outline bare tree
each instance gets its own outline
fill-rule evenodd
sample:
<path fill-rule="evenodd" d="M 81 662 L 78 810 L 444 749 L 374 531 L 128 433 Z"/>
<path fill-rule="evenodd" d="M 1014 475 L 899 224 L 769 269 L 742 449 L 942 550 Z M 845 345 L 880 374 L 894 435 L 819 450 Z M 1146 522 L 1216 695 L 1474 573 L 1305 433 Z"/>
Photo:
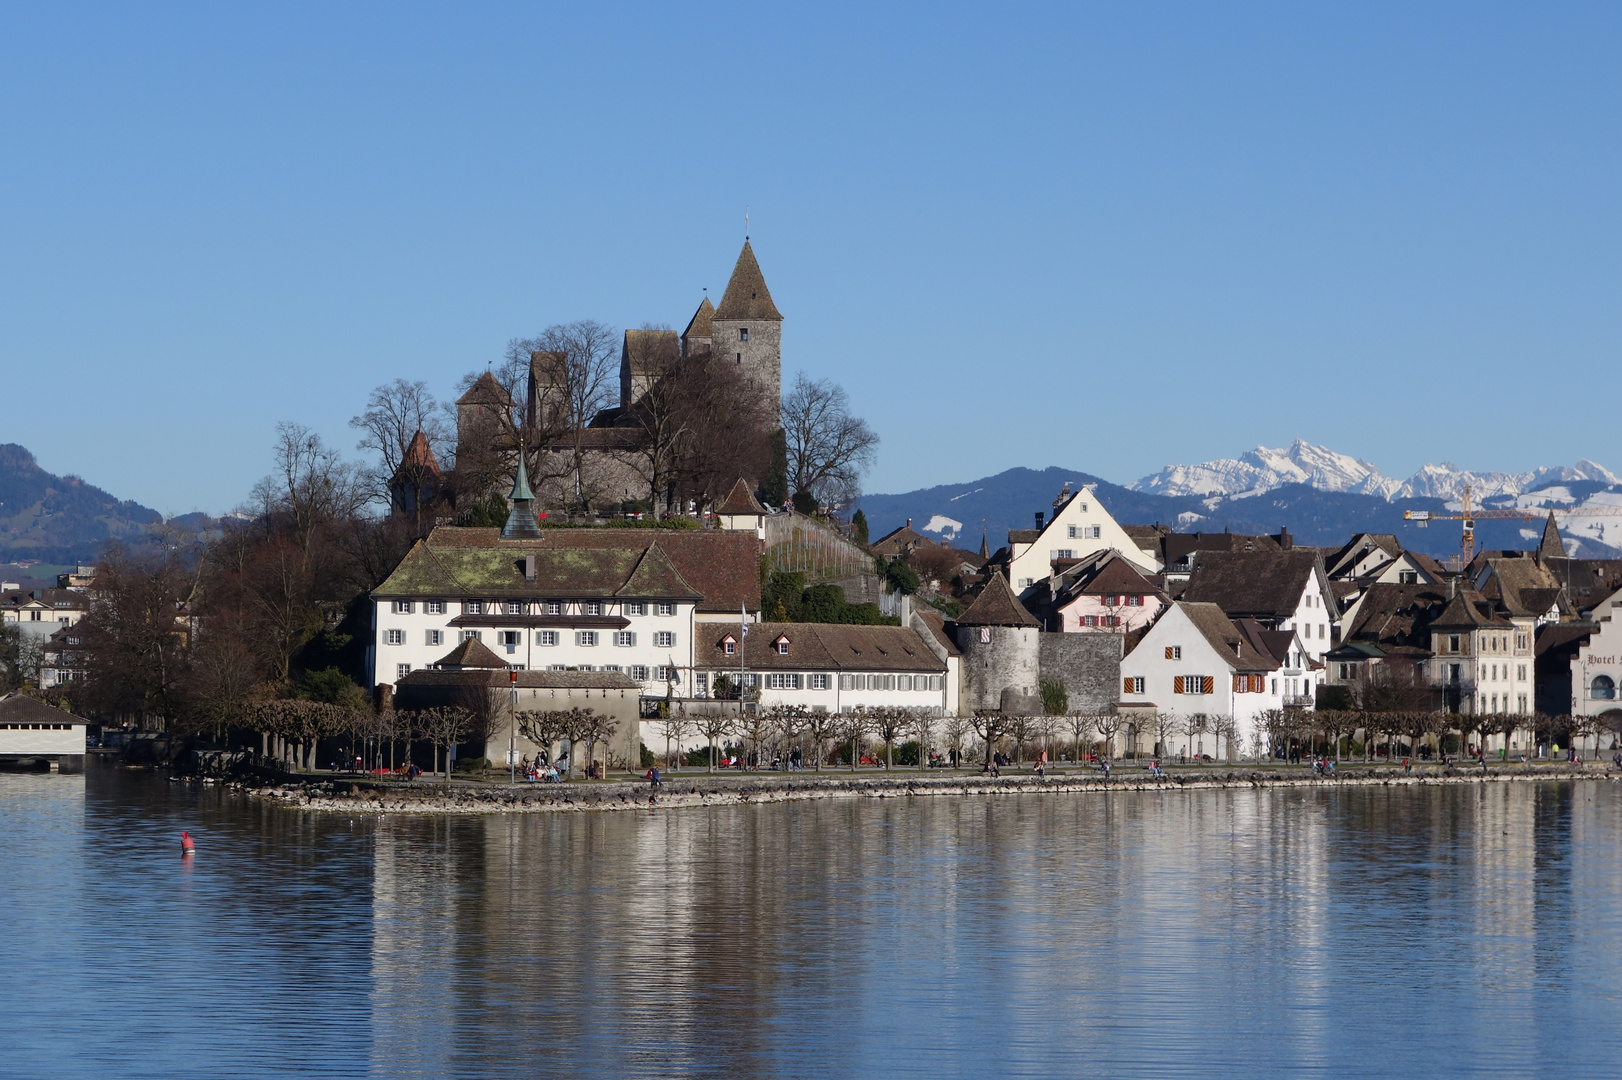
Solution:
<path fill-rule="evenodd" d="M 811 739 L 816 771 L 821 772 L 824 762 L 826 742 L 835 736 L 840 722 L 840 714 L 814 711 L 803 715 L 803 732 Z"/>
<path fill-rule="evenodd" d="M 701 712 L 694 719 L 697 733 L 706 738 L 708 746 L 708 771 L 713 773 L 717 761 L 716 750 L 717 740 L 723 740 L 734 728 L 734 718 L 721 710 Z"/>
<path fill-rule="evenodd" d="M 1085 759 L 1082 744 L 1082 736 L 1091 726 L 1091 718 L 1084 713 L 1071 713 L 1066 717 L 1068 725 L 1073 736 L 1076 753 L 1076 759 L 1079 763 Z"/>
<path fill-rule="evenodd" d="M 936 722 L 936 718 L 932 710 L 927 708 L 910 709 L 910 729 L 915 735 L 918 741 L 918 769 L 922 770 L 927 767 L 931 741 Z"/>
<path fill-rule="evenodd" d="M 831 381 L 810 379 L 802 371 L 781 404 L 781 424 L 787 446 L 788 468 L 791 495 L 811 495 L 819 505 L 845 506 L 860 493 L 861 473 L 872 464 L 879 439 L 864 420 L 850 414 L 847 392 Z"/>
<path fill-rule="evenodd" d="M 432 746 L 434 771 L 439 771 L 441 747 L 448 750 L 467 738 L 474 717 L 464 709 L 452 706 L 440 706 L 416 711 L 412 717 L 413 728 Z M 444 759 L 444 776 L 448 782 L 450 774 L 449 752 Z"/>
<path fill-rule="evenodd" d="M 1114 741 L 1123 724 L 1123 718 L 1116 714 L 1111 713 L 1094 715 L 1091 719 L 1092 724 L 1099 733 L 1102 745 L 1102 756 L 1107 760 L 1114 758 Z"/>
<path fill-rule="evenodd" d="M 554 744 L 564 736 L 567 710 L 525 710 L 518 713 L 516 719 L 518 733 L 550 758 Z"/>
<path fill-rule="evenodd" d="M 837 727 L 839 737 L 842 742 L 849 743 L 851 747 L 851 756 L 850 771 L 856 771 L 859 763 L 861 744 L 873 722 L 873 717 L 869 710 L 859 706 L 846 713 L 838 714 Z"/>
<path fill-rule="evenodd" d="M 985 746 L 984 762 L 989 767 L 995 743 L 1007 732 L 1008 718 L 999 710 L 976 710 L 972 720 L 973 729 L 977 737 L 981 739 Z"/>
<path fill-rule="evenodd" d="M 537 454 L 549 445 L 565 447 L 574 507 L 585 510 L 597 495 L 585 466 L 592 437 L 587 432 L 602 411 L 614 404 L 619 334 L 609 325 L 591 319 L 551 325 L 534 338 L 510 341 L 507 364 L 528 363 L 528 383 L 524 420 L 528 435 L 526 442 L 537 447 Z M 537 474 L 544 476 L 557 470 L 537 464 Z"/>
<path fill-rule="evenodd" d="M 274 447 L 275 471 L 257 484 L 253 492 L 255 503 L 266 517 L 286 515 L 301 551 L 308 555 L 316 529 L 337 519 L 354 515 L 367 498 L 363 485 L 358 482 L 354 467 L 343 460 L 338 451 L 326 445 L 318 434 L 299 424 L 284 421 L 277 425 Z"/>
<path fill-rule="evenodd" d="M 1149 722 L 1156 739 L 1155 756 L 1169 757 L 1171 749 L 1169 740 L 1178 728 L 1178 719 L 1175 714 L 1158 711 L 1151 716 Z"/>
<path fill-rule="evenodd" d="M 1198 760 L 1195 740 L 1200 737 L 1210 729 L 1210 723 L 1208 715 L 1202 712 L 1188 714 L 1182 718 L 1181 733 L 1186 737 L 1185 750 L 1187 758 L 1192 762 Z"/>
<path fill-rule="evenodd" d="M 374 388 L 368 398 L 365 411 L 350 420 L 349 425 L 362 433 L 356 449 L 373 453 L 377 463 L 365 473 L 365 485 L 370 498 L 388 505 L 390 499 L 390 484 L 399 475 L 407 452 L 417 432 L 421 431 L 437 460 L 446 458 L 449 447 L 449 430 L 443 407 L 434 397 L 426 382 L 397 379 Z"/>
<path fill-rule="evenodd" d="M 682 711 L 674 711 L 663 717 L 661 721 L 666 741 L 666 766 L 675 769 L 679 769 L 681 760 L 684 756 L 682 743 L 686 735 L 693 730 L 692 720 Z M 674 754 L 671 750 L 674 743 Z"/>
<path fill-rule="evenodd" d="M 912 721 L 908 709 L 892 707 L 884 707 L 871 711 L 871 728 L 885 744 L 887 770 L 893 768 L 893 746 L 895 739 L 909 727 Z"/>
<path fill-rule="evenodd" d="M 975 725 L 970 718 L 954 714 L 946 719 L 945 732 L 949 747 L 954 755 L 955 767 L 961 766 L 963 755 L 963 744 L 968 735 L 975 730 Z"/>
<path fill-rule="evenodd" d="M 609 760 L 608 744 L 618 727 L 617 720 L 605 714 L 586 709 L 585 722 L 582 734 L 587 748 L 587 765 L 588 777 L 595 766 L 596 758 L 595 749 L 599 742 L 604 743 L 604 771 L 604 776 L 613 763 Z"/>

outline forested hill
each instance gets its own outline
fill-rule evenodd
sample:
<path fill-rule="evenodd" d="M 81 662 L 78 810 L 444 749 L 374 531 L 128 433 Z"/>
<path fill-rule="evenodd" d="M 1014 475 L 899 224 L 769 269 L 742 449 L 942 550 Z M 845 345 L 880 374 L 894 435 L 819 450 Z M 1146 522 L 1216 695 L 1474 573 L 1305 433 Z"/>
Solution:
<path fill-rule="evenodd" d="M 162 520 L 160 513 L 131 501 L 123 501 L 75 476 L 56 476 L 42 469 L 31 452 L 17 444 L 0 444 L 0 562 L 34 558 L 49 563 L 70 563 L 94 558 L 108 539 L 137 537 Z"/>

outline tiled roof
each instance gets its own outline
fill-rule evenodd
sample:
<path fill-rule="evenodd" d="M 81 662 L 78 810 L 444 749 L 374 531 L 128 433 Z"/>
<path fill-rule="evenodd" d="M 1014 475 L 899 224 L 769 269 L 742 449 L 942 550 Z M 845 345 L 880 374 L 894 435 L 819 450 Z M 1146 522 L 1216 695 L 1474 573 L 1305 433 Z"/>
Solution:
<path fill-rule="evenodd" d="M 1211 645 L 1220 657 L 1238 671 L 1270 671 L 1279 667 L 1279 660 L 1253 634 L 1247 635 L 1215 603 L 1177 602 L 1176 606 L 1183 612 Z"/>
<path fill-rule="evenodd" d="M 76 715 L 53 707 L 21 693 L 12 693 L 0 697 L 0 722 L 15 723 L 52 723 L 87 724 L 86 720 Z"/>
<path fill-rule="evenodd" d="M 673 330 L 654 330 L 628 329 L 624 332 L 622 348 L 622 368 L 635 375 L 661 374 L 679 358 L 680 349 L 678 335 Z"/>
<path fill-rule="evenodd" d="M 669 599 L 700 599 L 701 593 L 684 580 L 670 560 L 658 556 L 643 569 L 648 549 L 665 538 L 644 530 L 550 530 L 537 539 L 501 541 L 496 530 L 440 527 L 416 544 L 373 595 L 380 597 L 598 597 L 614 595 Z M 525 578 L 525 556 L 535 557 L 535 577 Z"/>
<path fill-rule="evenodd" d="M 752 671 L 823 671 L 945 672 L 946 666 L 912 628 L 839 624 L 762 622 L 751 624 L 744 646 L 743 666 Z M 713 670 L 738 670 L 739 655 L 725 653 L 723 643 L 728 636 L 738 641 L 739 627 L 720 623 L 700 623 L 695 630 L 695 667 Z M 776 641 L 787 636 L 790 652 L 784 656 L 776 650 Z"/>
<path fill-rule="evenodd" d="M 1039 627 L 1039 623 L 1014 595 L 1005 577 L 999 573 L 993 573 L 986 586 L 967 611 L 955 621 L 960 625 L 975 626 L 996 626 Z"/>
<path fill-rule="evenodd" d="M 712 319 L 733 321 L 742 320 L 772 320 L 781 321 L 782 317 L 772 300 L 750 243 L 746 240 L 719 305 Z"/>
<path fill-rule="evenodd" d="M 1279 552 L 1278 542 L 1272 536 L 1225 533 L 1215 533 L 1169 534 L 1164 538 L 1165 560 L 1168 564 L 1195 552 Z"/>
<path fill-rule="evenodd" d="M 465 393 L 457 400 L 457 404 L 500 404 L 511 405 L 512 401 L 511 397 L 490 372 L 486 372 L 480 375 Z"/>
<path fill-rule="evenodd" d="M 1343 640 L 1378 643 L 1384 649 L 1406 646 L 1420 648 L 1429 646 L 1429 626 L 1448 604 L 1448 598 L 1445 587 L 1417 584 L 1378 583 L 1371 586 L 1358 607 L 1355 624 L 1343 635 Z"/>
<path fill-rule="evenodd" d="M 401 463 L 401 468 L 412 467 L 428 471 L 436 475 L 440 473 L 440 468 L 423 431 L 419 427 L 403 455 Z"/>
<path fill-rule="evenodd" d="M 1182 596 L 1185 601 L 1214 603 L 1231 616 L 1249 615 L 1264 618 L 1286 618 L 1294 613 L 1310 579 L 1321 564 L 1316 553 L 1275 550 L 1248 551 L 1201 551 L 1196 557 L 1190 578 Z"/>
<path fill-rule="evenodd" d="M 901 526 L 870 544 L 868 548 L 876 554 L 891 557 L 902 554 L 925 540 L 923 536 L 912 529 L 910 521 L 905 525 Z"/>
<path fill-rule="evenodd" d="M 682 335 L 683 340 L 700 339 L 708 339 L 711 335 L 711 321 L 715 313 L 715 309 L 706 294 Z"/>
<path fill-rule="evenodd" d="M 1567 556 L 1553 511 L 1548 516 L 1538 550 L 1539 556 L 1543 558 L 1557 558 Z"/>
<path fill-rule="evenodd" d="M 1008 542 L 1010 546 L 1019 543 L 1035 543 L 1041 534 L 1041 530 L 1031 529 L 1009 529 L 1008 534 Z"/>
<path fill-rule="evenodd" d="M 735 483 L 729 493 L 715 509 L 715 513 L 725 515 L 763 515 L 767 513 L 764 507 L 758 502 L 746 481 L 740 477 Z"/>
<path fill-rule="evenodd" d="M 920 619 L 924 622 L 934 640 L 945 649 L 949 656 L 961 656 L 961 651 L 945 630 L 945 618 L 942 613 L 932 610 L 924 610 L 917 613 Z"/>
<path fill-rule="evenodd" d="M 1461 590 L 1427 628 L 1431 631 L 1494 629 L 1508 629 L 1513 625 L 1492 611 L 1491 604 L 1473 590 Z"/>
<path fill-rule="evenodd" d="M 505 669 L 508 665 L 478 639 L 470 637 L 464 640 L 443 657 L 436 661 L 436 667 L 450 668 Z"/>

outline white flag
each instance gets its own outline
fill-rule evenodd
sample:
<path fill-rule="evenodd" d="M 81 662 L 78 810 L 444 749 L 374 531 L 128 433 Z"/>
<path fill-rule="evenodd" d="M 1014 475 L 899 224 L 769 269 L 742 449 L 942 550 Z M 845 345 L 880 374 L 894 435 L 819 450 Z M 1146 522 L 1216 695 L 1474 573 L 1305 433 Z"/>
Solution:
<path fill-rule="evenodd" d="M 746 638 L 748 633 L 747 613 L 744 605 L 740 603 L 740 618 L 741 636 Z"/>

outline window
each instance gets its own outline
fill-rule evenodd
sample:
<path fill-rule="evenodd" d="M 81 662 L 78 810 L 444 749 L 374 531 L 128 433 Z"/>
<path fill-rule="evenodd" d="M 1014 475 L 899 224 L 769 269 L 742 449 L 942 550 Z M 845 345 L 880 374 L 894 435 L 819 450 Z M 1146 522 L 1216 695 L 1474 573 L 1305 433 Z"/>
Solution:
<path fill-rule="evenodd" d="M 595 666 L 588 664 L 579 664 L 574 667 L 574 670 L 585 672 L 591 672 L 596 670 Z"/>
<path fill-rule="evenodd" d="M 522 636 L 520 631 L 500 631 L 498 635 L 499 643 L 504 646 L 510 651 L 516 648 L 522 642 Z"/>
<path fill-rule="evenodd" d="M 661 631 L 654 634 L 654 643 L 655 647 L 664 648 L 671 648 L 675 646 L 676 642 L 676 636 L 674 632 L 666 631 Z"/>
<path fill-rule="evenodd" d="M 1418 584 L 1418 575 L 1417 571 L 1408 570 L 1406 571 L 1399 571 L 1398 580 L 1399 584 Z"/>
<path fill-rule="evenodd" d="M 776 652 L 780 655 L 790 655 L 790 641 L 786 638 L 779 638 L 774 644 Z"/>
<path fill-rule="evenodd" d="M 1527 648 L 1527 635 L 1524 633 L 1517 633 L 1515 647 L 1518 652 L 1524 652 Z"/>
<path fill-rule="evenodd" d="M 396 614 L 412 613 L 414 608 L 414 602 L 409 600 L 395 600 L 392 605 L 392 612 Z"/>
<path fill-rule="evenodd" d="M 1344 680 L 1352 678 L 1352 664 L 1348 662 L 1343 662 L 1339 664 L 1339 677 Z"/>
<path fill-rule="evenodd" d="M 1525 681 L 1527 677 L 1527 669 L 1525 664 L 1518 664 L 1516 672 L 1516 679 L 1519 681 Z"/>
<path fill-rule="evenodd" d="M 722 650 L 725 655 L 735 655 L 737 651 L 737 643 L 735 639 L 728 635 L 722 642 Z"/>
<path fill-rule="evenodd" d="M 559 635 L 558 631 L 552 630 L 542 630 L 536 632 L 535 639 L 535 643 L 540 646 L 556 646 L 559 642 Z"/>
<path fill-rule="evenodd" d="M 1144 693 L 1144 685 L 1145 681 L 1143 677 L 1126 677 L 1123 681 L 1123 692 L 1129 694 L 1139 694 Z"/>
<path fill-rule="evenodd" d="M 1031 587 L 1034 582 L 1034 578 L 1022 578 L 1020 581 L 1020 588 L 1022 589 Z"/>
<path fill-rule="evenodd" d="M 396 664 L 396 672 L 397 678 L 402 678 L 411 672 L 411 665 L 408 663 Z"/>
<path fill-rule="evenodd" d="M 542 605 L 543 614 L 550 616 L 559 616 L 563 614 L 564 604 L 559 601 L 545 601 Z"/>
<path fill-rule="evenodd" d="M 661 616 L 673 616 L 676 612 L 676 605 L 672 602 L 659 602 L 655 604 L 655 614 Z"/>
<path fill-rule="evenodd" d="M 484 612 L 484 602 L 479 600 L 468 600 L 463 602 L 463 613 L 470 615 L 482 615 Z"/>
<path fill-rule="evenodd" d="M 1590 696 L 1595 699 L 1614 699 L 1616 695 L 1615 681 L 1608 675 L 1597 675 L 1592 679 Z"/>
<path fill-rule="evenodd" d="M 1180 660 L 1182 657 L 1182 651 L 1180 646 L 1167 646 L 1164 653 L 1165 659 L 1172 660 Z"/>
<path fill-rule="evenodd" d="M 1209 694 L 1214 692 L 1214 677 L 1199 675 L 1175 676 L 1173 693 L 1197 695 Z"/>
<path fill-rule="evenodd" d="M 623 669 L 618 665 L 603 665 L 600 670 L 607 672 L 621 672 Z"/>
<path fill-rule="evenodd" d="M 842 690 L 850 690 L 854 689 L 856 676 L 842 673 L 839 677 L 839 688 Z"/>
<path fill-rule="evenodd" d="M 1055 560 L 1062 559 L 1071 559 L 1075 558 L 1074 549 L 1063 548 L 1061 549 L 1053 549 L 1051 553 L 1051 559 Z"/>
<path fill-rule="evenodd" d="M 1327 627 L 1326 624 L 1318 624 L 1318 638 L 1321 640 L 1325 639 Z"/>
<path fill-rule="evenodd" d="M 476 630 L 463 630 L 459 632 L 459 641 L 475 640 L 482 641 L 482 631 Z"/>
<path fill-rule="evenodd" d="M 426 631 L 425 636 L 425 643 L 430 646 L 440 646 L 443 642 L 443 630 L 431 629 Z"/>
<path fill-rule="evenodd" d="M 598 633 L 595 631 L 577 631 L 575 635 L 575 645 L 583 647 L 595 647 L 598 643 Z"/>
<path fill-rule="evenodd" d="M 634 632 L 628 631 L 616 631 L 613 636 L 613 645 L 621 647 L 631 647 L 636 645 L 636 636 Z"/>
<path fill-rule="evenodd" d="M 647 681 L 649 677 L 649 668 L 645 665 L 631 665 L 629 672 L 630 677 L 634 680 L 639 681 Z"/>
<path fill-rule="evenodd" d="M 1067 538 L 1074 539 L 1079 537 L 1079 528 L 1073 525 L 1068 527 L 1067 534 Z"/>
<path fill-rule="evenodd" d="M 1518 704 L 1517 711 L 1521 714 L 1525 714 L 1527 710 L 1527 697 L 1524 693 L 1523 694 L 1518 695 Z"/>
<path fill-rule="evenodd" d="M 642 602 L 627 602 L 623 604 L 623 613 L 628 616 L 641 616 L 645 614 L 645 604 Z"/>
<path fill-rule="evenodd" d="M 552 671 L 564 671 L 568 670 L 567 665 L 561 664 L 552 664 L 547 667 L 547 670 Z"/>
<path fill-rule="evenodd" d="M 510 600 L 505 603 L 505 613 L 511 615 L 520 615 L 524 614 L 524 602 Z"/>
<path fill-rule="evenodd" d="M 387 644 L 392 645 L 404 645 L 404 631 L 400 629 L 387 629 L 385 639 Z"/>
<path fill-rule="evenodd" d="M 444 600 L 429 600 L 424 602 L 424 610 L 426 614 L 441 615 L 445 614 L 446 606 Z"/>
<path fill-rule="evenodd" d="M 673 666 L 660 665 L 655 668 L 654 676 L 657 681 L 676 683 L 680 683 L 680 675 L 678 669 Z"/>
<path fill-rule="evenodd" d="M 584 601 L 581 605 L 582 615 L 595 616 L 602 614 L 602 606 L 600 601 Z"/>
<path fill-rule="evenodd" d="M 902 675 L 898 677 L 898 684 L 897 689 L 901 691 L 905 691 L 909 692 L 913 689 L 912 684 L 912 676 L 908 675 Z"/>
<path fill-rule="evenodd" d="M 748 336 L 749 332 L 747 327 L 739 327 L 739 340 L 742 342 L 747 342 L 750 338 Z"/>
<path fill-rule="evenodd" d="M 1134 595 L 1127 597 L 1128 606 L 1142 606 L 1144 598 L 1142 595 Z"/>
<path fill-rule="evenodd" d="M 1448 651 L 1454 653 L 1460 652 L 1460 635 L 1455 634 L 1448 637 Z"/>
<path fill-rule="evenodd" d="M 767 676 L 767 689 L 796 690 L 800 689 L 801 677 L 798 673 L 772 673 Z"/>
<path fill-rule="evenodd" d="M 830 676 L 825 673 L 810 675 L 810 689 L 824 691 L 830 689 Z"/>
<path fill-rule="evenodd" d="M 1095 627 L 1097 624 L 1097 616 L 1088 615 L 1082 617 L 1082 625 L 1086 627 Z"/>

